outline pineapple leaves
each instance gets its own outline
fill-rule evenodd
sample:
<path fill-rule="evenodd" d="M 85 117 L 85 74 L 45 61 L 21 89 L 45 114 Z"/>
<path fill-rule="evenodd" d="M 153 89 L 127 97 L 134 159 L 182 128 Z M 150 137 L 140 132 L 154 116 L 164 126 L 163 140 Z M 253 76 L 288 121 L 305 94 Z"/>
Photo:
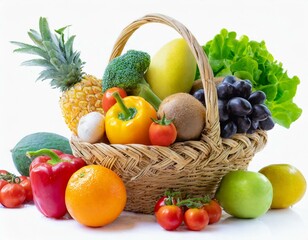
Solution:
<path fill-rule="evenodd" d="M 50 62 L 44 59 L 30 59 L 32 60 L 24 61 L 22 64 L 22 66 L 44 66 L 45 68 L 49 68 L 50 66 Z"/>
<path fill-rule="evenodd" d="M 60 35 L 63 35 L 65 30 L 72 25 L 68 25 L 66 26 L 61 28 L 57 30 L 54 31 Z"/>
<path fill-rule="evenodd" d="M 54 79 L 59 77 L 59 72 L 57 70 L 51 69 L 44 69 L 44 70 L 40 72 L 40 76 L 37 79 L 37 81 L 41 80 L 42 81 L 49 79 Z"/>
<path fill-rule="evenodd" d="M 48 52 L 48 54 L 50 58 L 50 59 L 55 58 L 57 58 L 61 63 L 59 64 L 63 63 L 66 63 L 66 59 L 64 58 L 62 53 L 60 49 L 53 43 L 51 42 L 47 42 L 43 41 L 43 43 Z"/>
<path fill-rule="evenodd" d="M 66 55 L 67 56 L 67 60 L 69 60 L 70 59 L 72 54 L 73 54 L 73 41 L 74 43 L 75 36 L 71 36 L 67 41 L 64 46 Z"/>
<path fill-rule="evenodd" d="M 30 29 L 30 32 L 29 30 L 28 35 L 30 38 L 34 43 L 35 44 L 41 48 L 44 48 L 42 41 L 42 39 L 39 33 L 36 31 L 32 29 Z"/>
<path fill-rule="evenodd" d="M 39 21 L 39 27 L 42 39 L 44 40 L 42 41 L 52 41 L 52 39 L 50 29 L 46 18 L 41 17 Z"/>
<path fill-rule="evenodd" d="M 64 36 L 64 32 L 67 28 L 71 26 L 72 25 L 68 25 L 64 27 L 54 31 L 60 35 L 60 39 L 58 39 L 60 49 L 64 52 L 65 52 L 66 59 L 68 63 L 72 63 L 74 58 L 73 55 L 73 45 L 75 37 L 75 35 L 72 36 L 68 38 L 69 39 L 65 42 Z"/>
<path fill-rule="evenodd" d="M 48 59 L 49 57 L 47 53 L 42 49 L 38 47 L 31 45 L 19 42 L 12 41 L 11 43 L 12 43 L 20 47 L 20 48 L 14 50 L 14 52 L 24 53 L 37 55 L 42 57 L 43 58 Z"/>
<path fill-rule="evenodd" d="M 19 53 L 24 53 L 36 55 L 42 58 L 37 59 L 33 59 L 23 62 L 22 65 L 27 66 L 40 66 L 44 68 L 40 73 L 38 79 L 42 81 L 50 79 L 50 85 L 54 88 L 59 88 L 62 92 L 73 86 L 75 83 L 80 82 L 84 74 L 82 70 L 84 63 L 81 61 L 79 52 L 73 51 L 73 45 L 75 36 L 71 36 L 66 39 L 64 33 L 70 25 L 51 32 L 47 19 L 43 17 L 40 17 L 39 22 L 39 31 L 31 29 L 28 31 L 28 35 L 34 44 L 32 45 L 15 41 L 10 42 L 18 46 L 19 47 L 13 51 Z"/>

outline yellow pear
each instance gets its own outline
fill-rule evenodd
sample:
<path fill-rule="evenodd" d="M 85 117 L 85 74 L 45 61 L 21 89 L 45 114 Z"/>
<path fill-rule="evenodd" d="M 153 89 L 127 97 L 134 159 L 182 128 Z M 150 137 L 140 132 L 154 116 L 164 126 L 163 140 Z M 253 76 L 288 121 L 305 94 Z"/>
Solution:
<path fill-rule="evenodd" d="M 145 77 L 146 80 L 149 84 L 154 93 L 162 100 L 166 97 L 172 94 L 180 92 L 184 92 L 188 93 L 193 85 L 196 69 L 196 61 L 186 41 L 182 38 L 178 39 L 175 39 L 165 45 L 154 55 L 152 59 L 148 70 Z"/>

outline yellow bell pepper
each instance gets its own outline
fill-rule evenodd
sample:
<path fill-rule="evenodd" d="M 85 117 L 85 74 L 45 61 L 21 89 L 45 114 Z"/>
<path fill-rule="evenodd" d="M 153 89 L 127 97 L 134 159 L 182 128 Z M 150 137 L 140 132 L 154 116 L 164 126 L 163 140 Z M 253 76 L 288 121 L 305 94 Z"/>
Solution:
<path fill-rule="evenodd" d="M 129 96 L 122 99 L 117 91 L 113 95 L 118 102 L 110 108 L 107 112 L 105 118 L 106 130 L 107 138 L 111 144 L 134 144 L 132 143 L 150 145 L 149 132 L 149 128 L 153 120 L 151 119 L 157 119 L 156 111 L 153 106 L 149 103 L 143 98 L 138 96 Z"/>

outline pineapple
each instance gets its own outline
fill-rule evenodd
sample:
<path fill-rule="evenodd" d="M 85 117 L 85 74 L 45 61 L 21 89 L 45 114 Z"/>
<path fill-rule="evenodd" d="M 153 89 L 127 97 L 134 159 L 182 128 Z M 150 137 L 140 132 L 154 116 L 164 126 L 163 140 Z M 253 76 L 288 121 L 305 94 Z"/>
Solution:
<path fill-rule="evenodd" d="M 40 73 L 38 80 L 42 80 L 50 79 L 50 85 L 54 88 L 58 88 L 61 90 L 62 94 L 59 101 L 64 119 L 69 129 L 77 136 L 77 127 L 80 118 L 90 112 L 95 111 L 103 113 L 101 101 L 102 99 L 102 90 L 101 81 L 93 76 L 85 74 L 82 70 L 85 63 L 81 61 L 79 52 L 73 51 L 73 43 L 75 36 L 72 36 L 65 40 L 64 33 L 67 27 L 62 28 L 52 33 L 51 32 L 46 18 L 41 17 L 39 21 L 39 28 L 40 32 L 31 29 L 28 33 L 29 36 L 35 45 L 31 45 L 19 42 L 11 42 L 19 47 L 13 52 L 19 52 L 37 55 L 41 58 L 29 60 L 22 63 L 23 65 L 30 66 L 40 66 L 44 68 Z"/>

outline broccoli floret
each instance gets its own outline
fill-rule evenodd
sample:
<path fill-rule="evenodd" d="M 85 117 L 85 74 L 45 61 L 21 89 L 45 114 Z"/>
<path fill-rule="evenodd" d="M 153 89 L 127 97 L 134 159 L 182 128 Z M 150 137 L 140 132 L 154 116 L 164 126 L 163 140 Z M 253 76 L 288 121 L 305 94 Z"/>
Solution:
<path fill-rule="evenodd" d="M 104 73 L 102 81 L 102 86 L 103 92 L 112 87 L 119 87 L 125 89 L 128 94 L 137 95 L 142 97 L 146 100 L 153 105 L 153 107 L 157 110 L 161 102 L 161 101 L 151 89 L 148 83 L 144 80 L 144 75 L 150 64 L 150 55 L 145 52 L 133 50 L 129 50 L 124 54 L 113 59 L 107 66 Z"/>

